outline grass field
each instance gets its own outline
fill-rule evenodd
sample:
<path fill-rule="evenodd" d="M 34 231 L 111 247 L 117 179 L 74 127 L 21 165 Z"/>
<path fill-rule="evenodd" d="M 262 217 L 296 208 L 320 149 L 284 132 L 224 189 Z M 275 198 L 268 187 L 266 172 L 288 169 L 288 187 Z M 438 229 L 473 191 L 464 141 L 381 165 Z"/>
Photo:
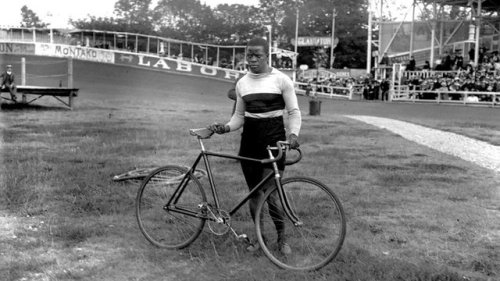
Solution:
<path fill-rule="evenodd" d="M 0 275 L 2 280 L 468 280 L 500 280 L 500 175 L 457 158 L 417 145 L 391 133 L 342 116 L 346 114 L 374 115 L 394 118 L 462 134 L 500 146 L 500 119 L 498 109 L 447 106 L 328 101 L 323 102 L 321 116 L 308 116 L 307 100 L 300 98 L 304 120 L 300 138 L 305 158 L 285 173 L 312 176 L 328 184 L 342 200 L 348 221 L 346 241 L 338 257 L 321 271 L 306 273 L 290 272 L 278 269 L 261 253 L 250 254 L 244 250 L 245 246 L 229 235 L 215 237 L 206 232 L 186 250 L 174 251 L 157 249 L 148 243 L 138 229 L 134 214 L 134 201 L 138 185 L 132 182 L 118 183 L 112 181 L 112 176 L 134 168 L 168 163 L 189 165 L 197 153 L 197 143 L 187 129 L 205 126 L 215 121 L 227 121 L 232 103 L 225 97 L 226 83 L 177 76 L 166 79 L 159 74 L 150 74 L 145 85 L 110 85 L 106 78 L 86 73 L 78 76 L 81 94 L 73 111 L 65 110 L 54 101 L 41 99 L 37 106 L 19 107 L 4 105 L 0 114 L 2 138 L 0 169 Z M 246 189 L 238 164 L 229 160 L 217 160 L 213 163 L 216 180 L 228 206 Z M 215 137 L 205 143 L 210 150 L 232 153 L 238 150 L 239 132 Z M 248 213 L 246 208 L 236 219 L 236 226 L 254 237 Z M 138 73 L 125 73 L 115 81 L 127 80 Z"/>

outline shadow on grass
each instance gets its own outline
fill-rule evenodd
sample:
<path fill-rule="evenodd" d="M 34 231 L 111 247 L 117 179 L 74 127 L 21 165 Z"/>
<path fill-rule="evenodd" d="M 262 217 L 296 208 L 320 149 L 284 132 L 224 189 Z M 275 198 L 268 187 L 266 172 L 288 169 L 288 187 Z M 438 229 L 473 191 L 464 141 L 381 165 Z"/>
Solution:
<path fill-rule="evenodd" d="M 0 107 L 2 111 L 55 111 L 66 111 L 69 109 L 61 106 L 44 106 L 32 104 L 20 103 L 1 103 Z"/>

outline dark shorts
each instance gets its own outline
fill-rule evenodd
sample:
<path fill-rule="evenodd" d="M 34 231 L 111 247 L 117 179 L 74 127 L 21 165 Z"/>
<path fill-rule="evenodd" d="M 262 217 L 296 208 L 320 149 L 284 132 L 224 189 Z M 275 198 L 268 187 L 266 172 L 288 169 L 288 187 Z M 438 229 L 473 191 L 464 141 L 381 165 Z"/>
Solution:
<path fill-rule="evenodd" d="M 286 140 L 284 122 L 282 117 L 267 118 L 261 119 L 245 117 L 239 155 L 245 157 L 259 159 L 265 159 L 270 158 L 266 146 L 276 146 L 276 142 Z M 263 165 L 257 162 L 249 161 L 241 161 L 241 164 L 246 181 L 250 188 L 254 187 L 263 177 L 264 169 L 272 169 L 272 164 Z M 279 170 L 284 171 L 285 154 L 280 161 L 277 162 Z M 277 155 L 277 151 L 275 151 L 273 155 Z"/>

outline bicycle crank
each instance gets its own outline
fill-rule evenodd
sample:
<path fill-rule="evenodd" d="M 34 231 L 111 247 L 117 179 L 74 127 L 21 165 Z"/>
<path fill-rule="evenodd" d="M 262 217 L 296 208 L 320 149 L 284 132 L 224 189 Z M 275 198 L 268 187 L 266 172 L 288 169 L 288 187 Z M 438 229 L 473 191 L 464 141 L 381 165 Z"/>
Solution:
<path fill-rule="evenodd" d="M 208 214 L 213 218 L 208 220 L 208 226 L 212 233 L 220 236 L 225 234 L 229 231 L 230 227 L 230 218 L 229 213 L 223 210 L 213 210 L 209 204 L 207 207 Z"/>
<path fill-rule="evenodd" d="M 243 233 L 242 234 L 238 234 L 231 226 L 230 229 L 232 231 L 235 236 L 237 240 L 241 240 L 248 244 L 251 244 L 251 242 L 247 235 Z"/>

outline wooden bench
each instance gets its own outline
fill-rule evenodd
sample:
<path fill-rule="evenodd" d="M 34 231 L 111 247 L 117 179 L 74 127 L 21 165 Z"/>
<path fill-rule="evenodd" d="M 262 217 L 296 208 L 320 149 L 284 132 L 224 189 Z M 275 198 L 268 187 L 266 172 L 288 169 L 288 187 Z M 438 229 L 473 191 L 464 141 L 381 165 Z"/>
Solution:
<path fill-rule="evenodd" d="M 29 86 L 17 86 L 17 93 L 22 95 L 22 103 L 29 104 L 45 96 L 51 96 L 53 97 L 71 109 L 73 105 L 73 98 L 78 96 L 78 88 L 56 87 Z M 34 95 L 39 96 L 30 100 L 25 95 Z M 2 96 L 2 98 L 8 100 L 12 100 L 9 94 L 8 98 Z M 68 102 L 64 101 L 61 97 L 68 97 Z M 2 89 L 1 92 L 10 92 L 6 89 Z"/>

